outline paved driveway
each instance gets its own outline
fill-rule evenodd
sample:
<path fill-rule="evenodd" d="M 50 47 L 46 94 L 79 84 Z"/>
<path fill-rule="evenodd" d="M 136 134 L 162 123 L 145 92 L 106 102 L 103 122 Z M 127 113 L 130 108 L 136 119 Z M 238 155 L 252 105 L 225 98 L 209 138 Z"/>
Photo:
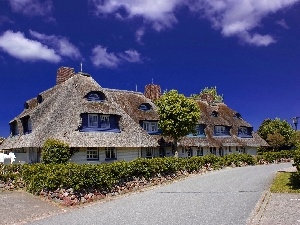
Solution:
<path fill-rule="evenodd" d="M 291 166 L 291 164 L 273 164 L 275 165 L 255 166 L 221 170 L 198 176 L 140 193 L 134 194 L 104 203 L 94 203 L 78 209 L 71 210 L 65 213 L 39 220 L 33 221 L 29 224 L 126 224 L 210 224 L 214 225 L 221 224 L 246 224 L 247 219 L 261 196 L 263 191 L 268 188 L 277 170 Z"/>

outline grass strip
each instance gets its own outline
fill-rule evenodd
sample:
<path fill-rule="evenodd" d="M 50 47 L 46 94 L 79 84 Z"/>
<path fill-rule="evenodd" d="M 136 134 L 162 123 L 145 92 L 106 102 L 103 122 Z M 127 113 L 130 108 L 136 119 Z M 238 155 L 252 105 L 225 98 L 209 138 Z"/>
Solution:
<path fill-rule="evenodd" d="M 293 175 L 295 175 L 295 172 L 278 172 L 275 177 L 271 186 L 270 191 L 273 193 L 300 193 L 300 184 L 296 182 L 295 183 L 295 179 L 293 179 Z"/>

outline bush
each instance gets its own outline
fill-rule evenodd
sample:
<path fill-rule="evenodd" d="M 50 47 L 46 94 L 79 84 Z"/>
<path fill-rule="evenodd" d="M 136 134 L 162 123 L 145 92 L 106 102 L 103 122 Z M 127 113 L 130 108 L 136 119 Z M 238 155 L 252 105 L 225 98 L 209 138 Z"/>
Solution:
<path fill-rule="evenodd" d="M 49 139 L 47 140 L 46 140 L 42 148 L 42 162 L 46 164 L 53 163 L 55 164 L 64 163 L 68 162 L 72 155 L 69 145 L 59 140 L 53 139 Z"/>
<path fill-rule="evenodd" d="M 0 180 L 6 182 L 10 180 L 12 181 L 20 179 L 21 175 L 22 164 L 17 164 L 5 165 L 0 163 Z"/>

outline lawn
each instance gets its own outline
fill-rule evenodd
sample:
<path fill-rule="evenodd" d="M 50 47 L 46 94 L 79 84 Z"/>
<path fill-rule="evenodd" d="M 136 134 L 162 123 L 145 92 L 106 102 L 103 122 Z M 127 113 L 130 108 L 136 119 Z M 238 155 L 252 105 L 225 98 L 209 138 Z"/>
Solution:
<path fill-rule="evenodd" d="M 297 183 L 295 180 L 297 180 L 294 178 L 295 172 L 278 172 L 276 175 L 275 179 L 274 179 L 272 184 L 270 190 L 272 193 L 300 193 L 300 184 L 299 179 Z"/>

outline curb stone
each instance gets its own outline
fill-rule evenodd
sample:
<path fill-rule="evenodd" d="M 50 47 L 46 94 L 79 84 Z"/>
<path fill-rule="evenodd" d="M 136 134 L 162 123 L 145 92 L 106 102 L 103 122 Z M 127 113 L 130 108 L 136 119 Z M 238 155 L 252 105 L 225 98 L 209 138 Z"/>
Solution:
<path fill-rule="evenodd" d="M 246 225 L 259 225 L 264 212 L 265 212 L 266 209 L 271 197 L 271 195 L 270 191 L 264 191 L 262 195 L 257 203 L 255 207 L 252 211 L 249 217 L 246 222 Z"/>

